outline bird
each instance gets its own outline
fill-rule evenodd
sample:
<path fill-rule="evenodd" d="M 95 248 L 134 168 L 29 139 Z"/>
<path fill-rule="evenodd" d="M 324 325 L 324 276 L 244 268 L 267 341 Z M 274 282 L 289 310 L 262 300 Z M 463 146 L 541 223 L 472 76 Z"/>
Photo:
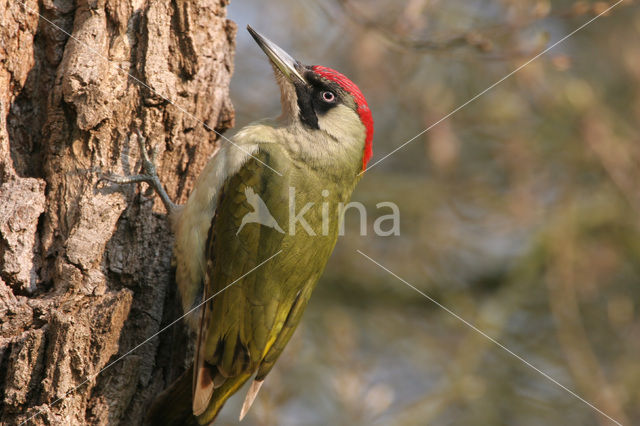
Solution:
<path fill-rule="evenodd" d="M 341 206 L 348 202 L 372 155 L 373 125 L 372 113 L 361 90 L 343 74 L 325 66 L 304 64 L 249 26 L 248 31 L 270 61 L 279 88 L 282 112 L 278 118 L 261 120 L 239 130 L 231 139 L 224 141 L 198 177 L 186 203 L 178 207 L 168 197 L 156 172 L 154 151 L 149 155 L 144 136 L 136 129 L 142 155 L 142 174 L 127 177 L 109 176 L 107 180 L 121 184 L 146 182 L 157 192 L 167 209 L 175 238 L 173 250 L 176 283 L 184 313 L 201 306 L 188 322 L 197 336 L 193 365 L 154 401 L 147 417 L 147 424 L 211 424 L 227 400 L 247 382 L 251 383 L 240 412 L 240 421 L 246 415 L 266 378 L 294 332 L 337 241 Z M 266 225 L 259 220 L 252 220 L 256 204 L 253 195 L 258 196 L 273 221 Z"/>
<path fill-rule="evenodd" d="M 266 226 L 275 228 L 278 232 L 283 233 L 284 232 L 275 219 L 270 213 L 268 208 L 265 203 L 258 194 L 256 194 L 252 187 L 248 186 L 245 189 L 245 194 L 248 204 L 253 208 L 253 212 L 245 214 L 242 218 L 241 224 L 236 233 L 236 235 L 240 233 L 246 224 L 251 223 L 258 223 Z"/>

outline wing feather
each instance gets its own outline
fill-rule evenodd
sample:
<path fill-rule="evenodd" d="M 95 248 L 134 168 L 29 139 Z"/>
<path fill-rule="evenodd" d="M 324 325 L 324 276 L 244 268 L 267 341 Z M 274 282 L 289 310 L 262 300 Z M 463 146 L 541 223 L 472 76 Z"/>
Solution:
<path fill-rule="evenodd" d="M 206 268 L 205 296 L 220 293 L 207 303 L 197 349 L 196 364 L 197 370 L 208 369 L 208 374 L 195 375 L 194 394 L 198 392 L 198 407 L 201 411 L 208 396 L 208 405 L 204 412 L 199 411 L 199 421 L 205 423 L 213 420 L 226 400 L 254 375 L 260 383 L 271 369 L 295 330 L 312 291 L 336 242 L 337 226 L 328 236 L 310 236 L 304 232 L 294 235 L 285 234 L 281 230 L 255 223 L 246 224 L 239 233 L 243 217 L 254 210 L 247 200 L 245 190 L 250 187 L 262 200 L 277 223 L 287 225 L 289 212 L 289 187 L 295 183 L 300 191 L 302 205 L 309 201 L 310 194 L 321 195 L 317 187 L 305 187 L 314 181 L 302 172 L 298 171 L 284 155 L 275 155 L 268 149 L 262 149 L 256 153 L 259 161 L 250 159 L 224 184 L 212 225 L 206 256 L 209 261 Z M 248 410 L 259 389 L 259 384 L 255 384 L 247 398 L 243 414 Z M 253 272 L 252 268 L 279 252 L 278 256 Z M 317 217 L 306 215 L 311 223 L 320 223 L 321 217 L 318 208 Z M 283 176 L 277 176 L 261 162 L 281 172 Z M 232 282 L 231 288 L 221 291 Z M 282 149 L 275 146 L 270 150 Z"/>

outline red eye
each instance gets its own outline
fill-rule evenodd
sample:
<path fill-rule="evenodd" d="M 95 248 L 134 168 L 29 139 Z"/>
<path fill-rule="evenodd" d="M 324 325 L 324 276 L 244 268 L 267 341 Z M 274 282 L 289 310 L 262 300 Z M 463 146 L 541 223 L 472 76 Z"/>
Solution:
<path fill-rule="evenodd" d="M 322 99 L 326 102 L 334 102 L 335 100 L 335 95 L 333 92 L 329 91 L 325 91 L 323 92 L 322 93 Z"/>

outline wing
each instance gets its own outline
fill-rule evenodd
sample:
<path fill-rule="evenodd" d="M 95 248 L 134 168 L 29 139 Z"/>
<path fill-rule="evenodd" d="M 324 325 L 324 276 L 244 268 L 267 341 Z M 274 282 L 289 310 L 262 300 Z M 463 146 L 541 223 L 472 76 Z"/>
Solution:
<path fill-rule="evenodd" d="M 209 408 L 213 408 L 216 413 L 226 399 L 249 378 L 260 359 L 260 351 L 256 348 L 261 345 L 268 326 L 269 318 L 277 307 L 277 299 L 268 300 L 266 295 L 255 292 L 256 278 L 248 272 L 277 252 L 282 242 L 281 236 L 270 233 L 258 224 L 247 224 L 242 227 L 242 218 L 253 210 L 245 194 L 254 192 L 267 199 L 272 192 L 263 191 L 273 177 L 273 172 L 264 170 L 260 162 L 251 159 L 236 174 L 228 178 L 219 194 L 218 205 L 210 228 L 207 246 L 204 285 L 204 300 L 211 298 L 202 311 L 196 351 L 194 375 L 193 410 L 195 415 L 201 415 Z M 264 153 L 258 153 L 257 158 L 265 163 L 268 159 Z"/>
<path fill-rule="evenodd" d="M 202 423 L 212 421 L 226 400 L 257 372 L 261 381 L 270 370 L 296 328 L 303 310 L 336 242 L 337 226 L 327 235 L 310 236 L 306 232 L 286 233 L 289 216 L 289 189 L 294 183 L 299 191 L 295 202 L 303 205 L 308 201 L 305 194 L 314 193 L 320 198 L 320 191 L 315 187 L 314 176 L 299 170 L 276 146 L 260 149 L 256 156 L 261 162 L 251 158 L 236 174 L 228 178 L 222 190 L 207 242 L 207 261 L 205 281 L 205 300 L 213 297 L 205 306 L 202 313 L 194 372 L 193 410 Z M 246 194 L 248 186 L 262 201 L 280 227 L 266 226 L 256 223 L 248 223 L 238 232 L 244 216 L 254 211 L 247 201 Z M 311 212 L 305 218 L 311 223 L 320 223 L 320 208 L 315 213 Z M 262 162 L 281 172 L 283 176 L 278 176 Z"/>
<path fill-rule="evenodd" d="M 209 162 L 199 176 L 186 204 L 182 206 L 171 219 L 175 234 L 174 253 L 176 280 L 184 313 L 189 311 L 202 301 L 204 276 L 206 268 L 207 235 L 210 231 L 212 219 L 217 208 L 220 194 L 229 177 L 234 175 L 258 148 L 256 144 L 238 139 L 235 144 L 240 144 L 241 148 L 225 143 Z M 195 331 L 198 326 L 198 317 L 194 315 L 188 317 L 188 323 Z"/>

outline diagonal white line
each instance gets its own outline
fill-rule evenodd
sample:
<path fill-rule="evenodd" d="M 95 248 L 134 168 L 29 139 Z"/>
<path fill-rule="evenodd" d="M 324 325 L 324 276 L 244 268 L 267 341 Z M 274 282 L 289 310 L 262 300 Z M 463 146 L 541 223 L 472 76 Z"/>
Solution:
<path fill-rule="evenodd" d="M 282 177 L 282 174 L 265 163 L 221 133 L 212 128 L 193 114 L 175 103 L 167 97 L 161 94 L 147 84 L 130 73 L 124 68 L 82 41 L 39 13 L 39 11 L 26 5 L 25 1 L 19 0 L 17 1 L 26 9 L 36 14 L 43 20 L 95 55 L 101 58 L 114 67 L 125 74 L 140 85 L 146 88 L 188 116 L 204 126 L 207 130 L 211 131 L 254 159 L 268 168 L 278 175 Z"/>
<path fill-rule="evenodd" d="M 425 293 L 367 255 L 359 250 L 355 250 L 360 254 L 408 286 L 469 327 L 523 363 L 543 376 L 547 379 L 561 388 L 593 409 L 616 424 L 622 426 L 622 424 L 614 419 L 598 408 L 567 387 L 562 384 L 546 373 L 538 368 L 478 328 L 474 325 L 463 318 Z"/>
<path fill-rule="evenodd" d="M 624 1 L 625 0 L 618 0 L 618 1 L 570 33 L 548 47 L 523 64 L 518 67 L 505 76 L 474 96 L 470 99 L 447 114 L 424 130 L 419 133 L 396 148 L 392 151 L 370 165 L 364 170 L 359 173 L 361 175 L 377 165 L 381 162 L 421 136 L 462 109 L 470 104 L 503 82 L 536 60 L 586 27 Z"/>
<path fill-rule="evenodd" d="M 282 252 L 282 250 L 280 250 L 244 274 L 240 277 L 200 303 L 187 312 L 164 327 L 109 364 L 96 373 L 86 378 L 83 382 L 66 392 L 64 396 L 57 399 L 51 403 L 46 405 L 46 407 L 50 407 L 56 404 L 74 392 L 83 385 L 97 377 L 100 374 L 117 363 L 136 350 L 147 343 L 151 340 L 171 327 L 188 315 L 195 311 L 212 299 L 254 271 L 259 268 Z M 28 418 L 19 425 L 22 426 L 43 412 L 45 408 L 43 408 Z"/>

